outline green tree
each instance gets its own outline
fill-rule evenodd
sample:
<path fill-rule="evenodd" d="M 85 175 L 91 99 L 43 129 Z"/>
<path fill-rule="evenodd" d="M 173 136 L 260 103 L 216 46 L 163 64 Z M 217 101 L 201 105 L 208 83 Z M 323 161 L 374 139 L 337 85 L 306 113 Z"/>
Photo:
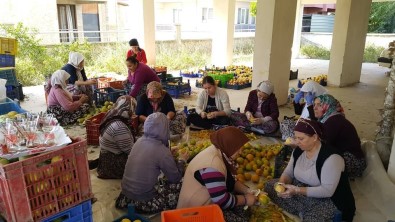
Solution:
<path fill-rule="evenodd" d="M 373 2 L 371 6 L 371 10 L 369 19 L 368 32 L 373 33 L 394 33 L 395 31 L 395 2 Z"/>
<path fill-rule="evenodd" d="M 254 17 L 256 17 L 257 9 L 256 7 L 257 3 L 258 2 L 250 2 L 250 15 Z"/>

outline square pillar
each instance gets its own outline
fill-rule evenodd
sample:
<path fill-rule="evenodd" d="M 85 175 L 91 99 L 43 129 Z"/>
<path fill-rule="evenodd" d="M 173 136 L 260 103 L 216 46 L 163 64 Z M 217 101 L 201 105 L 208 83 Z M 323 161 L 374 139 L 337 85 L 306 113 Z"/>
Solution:
<path fill-rule="evenodd" d="M 213 0 L 214 24 L 213 28 L 212 45 L 212 64 L 216 66 L 226 66 L 232 64 L 233 55 L 234 33 L 235 4 L 235 0 Z"/>
<path fill-rule="evenodd" d="M 291 61 L 292 47 L 296 13 L 297 1 L 281 0 L 261 0 L 257 2 L 257 11 L 256 24 L 255 41 L 253 63 L 253 76 L 252 87 L 255 88 L 262 80 L 270 80 L 274 85 L 274 91 L 278 100 L 279 105 L 285 104 L 287 102 L 289 83 L 289 77 Z"/>
<path fill-rule="evenodd" d="M 372 0 L 343 0 L 336 2 L 336 6 L 335 21 L 333 35 L 331 52 L 328 75 L 328 84 L 341 87 L 357 83 L 360 81 L 361 72 L 365 43 Z"/>

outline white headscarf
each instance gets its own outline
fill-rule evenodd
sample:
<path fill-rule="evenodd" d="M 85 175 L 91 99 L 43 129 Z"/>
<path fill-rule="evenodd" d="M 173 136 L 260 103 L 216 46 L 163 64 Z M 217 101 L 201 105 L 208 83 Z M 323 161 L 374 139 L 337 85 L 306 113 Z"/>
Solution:
<path fill-rule="evenodd" d="M 82 69 L 79 66 L 80 63 L 84 60 L 84 56 L 82 54 L 75 52 L 70 52 L 69 55 L 69 59 L 68 63 L 75 67 L 76 69 L 76 73 L 79 81 L 83 81 L 83 78 L 81 72 Z"/>
<path fill-rule="evenodd" d="M 316 97 L 328 93 L 328 90 L 322 86 L 318 83 L 312 80 L 310 80 L 304 84 L 300 90 L 300 91 L 305 92 L 310 92 L 316 96 Z M 309 112 L 306 105 L 305 105 L 302 111 L 301 118 L 309 118 Z"/>
<path fill-rule="evenodd" d="M 55 85 L 60 85 L 65 92 L 72 98 L 72 94 L 67 90 L 67 86 L 66 81 L 67 80 L 70 78 L 70 74 L 63 70 L 58 70 L 54 72 L 51 77 L 51 83 L 52 87 L 55 87 Z"/>

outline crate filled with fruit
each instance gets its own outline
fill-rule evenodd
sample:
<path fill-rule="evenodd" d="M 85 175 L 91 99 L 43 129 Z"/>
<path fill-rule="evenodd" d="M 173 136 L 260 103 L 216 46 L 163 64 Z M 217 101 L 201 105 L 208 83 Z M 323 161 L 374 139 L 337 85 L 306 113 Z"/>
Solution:
<path fill-rule="evenodd" d="M 298 82 L 298 88 L 301 88 L 306 82 L 310 81 L 314 81 L 318 83 L 323 86 L 327 86 L 327 75 L 325 74 L 321 74 L 323 75 L 313 76 L 315 77 L 310 77 L 306 79 L 300 79 Z"/>

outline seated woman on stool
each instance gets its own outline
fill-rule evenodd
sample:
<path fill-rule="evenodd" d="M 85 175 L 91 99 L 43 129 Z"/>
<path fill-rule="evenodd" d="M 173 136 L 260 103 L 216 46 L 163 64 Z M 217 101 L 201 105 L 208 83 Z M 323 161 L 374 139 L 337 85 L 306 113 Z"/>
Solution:
<path fill-rule="evenodd" d="M 47 100 L 48 104 L 47 113 L 53 114 L 60 124 L 61 125 L 66 125 L 75 123 L 78 119 L 83 117 L 83 115 L 89 113 L 89 109 L 88 98 L 85 94 L 77 95 L 72 95 L 67 89 L 67 81 L 70 77 L 70 74 L 63 70 L 59 70 L 52 74 L 51 79 L 51 83 L 49 87 L 49 92 Z"/>
<path fill-rule="evenodd" d="M 196 113 L 192 114 L 188 116 L 187 122 L 193 124 L 193 127 L 204 129 L 211 129 L 215 125 L 227 125 L 229 122 L 229 116 L 231 115 L 231 111 L 228 93 L 223 89 L 216 86 L 214 79 L 210 76 L 205 76 L 202 82 L 204 89 L 199 95 L 197 100 Z"/>
<path fill-rule="evenodd" d="M 136 115 L 138 115 L 139 121 L 140 123 L 144 123 L 147 117 L 151 114 L 156 112 L 160 112 L 166 115 L 166 116 L 170 122 L 170 130 L 171 136 L 183 134 L 185 130 L 186 121 L 186 117 L 182 111 L 176 113 L 173 100 L 167 92 L 163 90 L 162 86 L 159 82 L 153 81 L 147 85 L 147 89 L 145 94 L 141 95 L 138 99 L 136 111 Z"/>

